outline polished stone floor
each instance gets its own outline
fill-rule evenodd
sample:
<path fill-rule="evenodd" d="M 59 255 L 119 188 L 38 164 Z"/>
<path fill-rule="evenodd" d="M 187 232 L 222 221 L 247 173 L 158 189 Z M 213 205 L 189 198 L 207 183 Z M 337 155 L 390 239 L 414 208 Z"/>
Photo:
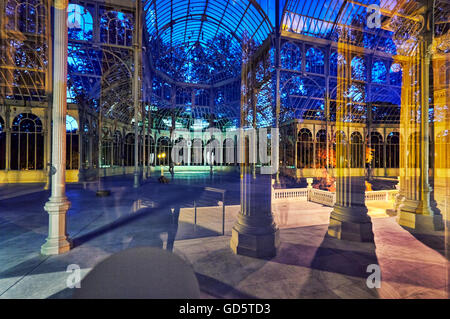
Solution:
<path fill-rule="evenodd" d="M 204 298 L 448 298 L 448 282 L 449 270 L 442 232 L 417 236 L 398 226 L 394 217 L 377 213 L 372 216 L 375 244 L 340 241 L 325 236 L 330 208 L 308 202 L 278 203 L 273 206 L 275 219 L 280 226 L 281 245 L 276 258 L 264 260 L 234 255 L 229 247 L 231 229 L 238 211 L 239 197 L 239 176 L 234 174 L 215 175 L 180 173 L 167 185 L 158 184 L 155 177 L 150 179 L 138 189 L 133 189 L 131 177 L 104 178 L 102 187 L 113 191 L 110 197 L 96 198 L 97 183 L 75 184 L 68 185 L 67 194 L 73 205 L 68 213 L 68 232 L 75 246 L 70 252 L 59 256 L 43 256 L 38 252 L 46 237 L 48 217 L 42 207 L 49 197 L 48 191 L 39 191 L 39 185 L 30 185 L 29 189 L 21 185 L 10 185 L 0 190 L 0 298 L 69 298 L 73 291 L 66 286 L 68 264 L 80 265 L 83 276 L 99 262 L 111 254 L 130 247 L 151 246 L 171 250 L 189 262 L 195 270 Z M 366 284 L 368 264 L 379 264 L 383 280 L 380 289 L 369 289 Z M 225 234 L 222 236 L 222 207 L 218 206 L 221 195 L 204 190 L 207 185 L 226 190 Z M 194 224 L 194 200 L 197 207 L 197 225 Z"/>

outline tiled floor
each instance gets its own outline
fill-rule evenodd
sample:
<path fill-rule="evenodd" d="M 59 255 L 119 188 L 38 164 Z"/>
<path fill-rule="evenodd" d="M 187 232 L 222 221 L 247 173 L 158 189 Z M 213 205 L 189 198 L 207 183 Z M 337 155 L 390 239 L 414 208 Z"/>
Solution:
<path fill-rule="evenodd" d="M 80 184 L 68 185 L 67 194 L 72 203 L 68 216 L 68 231 L 74 242 L 74 247 L 68 254 L 46 257 L 39 254 L 40 246 L 45 242 L 48 216 L 42 208 L 48 197 L 48 192 L 42 191 L 0 200 L 0 298 L 57 298 L 70 297 L 73 291 L 67 288 L 67 265 L 78 264 L 84 275 L 99 262 L 111 254 L 130 247 L 149 246 L 172 250 L 190 263 L 195 271 L 205 298 L 436 298 L 448 298 L 448 282 L 449 268 L 442 242 L 443 233 L 429 234 L 426 241 L 398 226 L 394 217 L 372 216 L 375 244 L 340 241 L 325 236 L 330 208 L 311 203 L 274 204 L 275 219 L 280 225 L 281 246 L 275 258 L 264 260 L 234 255 L 229 248 L 230 234 L 238 208 L 239 198 L 239 177 L 235 175 L 199 175 L 195 177 L 180 174 L 168 185 L 157 184 L 153 178 L 138 190 L 131 188 L 132 178 L 110 178 L 105 180 L 105 186 L 112 191 L 112 197 L 100 198 L 95 197 L 96 184 Z M 198 208 L 197 226 L 193 225 L 193 200 L 200 206 L 215 206 L 220 198 L 209 192 L 205 192 L 204 186 L 227 188 L 226 205 L 225 236 L 221 235 L 222 222 L 221 207 Z M 377 264 L 381 267 L 382 284 L 380 289 L 367 289 L 368 264 Z"/>

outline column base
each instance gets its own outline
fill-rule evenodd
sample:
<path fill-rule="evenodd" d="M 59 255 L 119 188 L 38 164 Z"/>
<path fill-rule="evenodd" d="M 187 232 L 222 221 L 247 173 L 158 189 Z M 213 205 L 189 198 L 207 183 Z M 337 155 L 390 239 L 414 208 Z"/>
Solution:
<path fill-rule="evenodd" d="M 400 210 L 397 219 L 398 224 L 401 226 L 420 231 L 439 231 L 444 230 L 444 225 L 442 215 L 424 215 Z"/>
<path fill-rule="evenodd" d="M 233 227 L 232 232 L 232 237 L 230 242 L 230 246 L 232 250 L 235 254 L 247 256 L 257 258 L 268 258 L 276 256 L 277 250 L 279 246 L 280 242 L 279 237 L 279 231 L 277 228 L 274 232 L 266 234 L 249 234 L 240 232 Z"/>
<path fill-rule="evenodd" d="M 372 229 L 372 224 L 370 218 L 367 214 L 367 210 L 365 206 L 360 208 L 361 211 L 355 214 L 350 207 L 335 207 L 330 216 L 328 231 L 328 235 L 337 239 L 361 242 L 374 242 L 374 235 Z"/>
<path fill-rule="evenodd" d="M 59 238 L 57 238 L 47 239 L 45 244 L 41 246 L 41 254 L 46 255 L 56 255 L 65 253 L 69 251 L 72 247 L 72 243 L 68 240 L 66 236 Z"/>
<path fill-rule="evenodd" d="M 444 224 L 442 216 L 443 215 L 437 214 L 436 215 L 432 207 L 424 206 L 422 201 L 416 200 L 412 200 L 404 198 L 398 209 L 397 221 L 401 226 L 420 231 L 438 231 L 444 229 Z"/>
<path fill-rule="evenodd" d="M 72 245 L 67 236 L 66 231 L 66 214 L 68 209 L 70 208 L 71 204 L 66 197 L 61 198 L 52 198 L 45 204 L 44 209 L 48 212 L 49 216 L 49 231 L 48 236 L 45 243 L 41 247 L 41 253 L 44 255 L 54 255 L 61 254 L 67 252 L 71 249 Z"/>

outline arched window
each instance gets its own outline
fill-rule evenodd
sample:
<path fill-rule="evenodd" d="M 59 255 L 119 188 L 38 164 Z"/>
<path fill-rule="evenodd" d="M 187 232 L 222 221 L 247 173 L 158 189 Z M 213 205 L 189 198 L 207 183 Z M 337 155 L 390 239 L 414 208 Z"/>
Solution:
<path fill-rule="evenodd" d="M 226 165 L 233 165 L 237 162 L 236 159 L 236 144 L 233 138 L 226 138 L 223 144 L 224 144 L 223 155 L 223 164 Z"/>
<path fill-rule="evenodd" d="M 209 106 L 210 104 L 209 97 L 209 93 L 207 90 L 201 89 L 195 91 L 195 105 L 200 106 Z"/>
<path fill-rule="evenodd" d="M 345 73 L 346 67 L 345 69 L 346 61 L 343 55 L 337 52 L 333 52 L 330 57 L 330 75 L 337 76 L 338 74 L 338 69 L 341 67 L 344 71 L 344 73 Z M 345 78 L 345 74 L 340 74 L 338 75 Z"/>
<path fill-rule="evenodd" d="M 370 147 L 372 150 L 372 158 L 371 167 L 374 168 L 384 168 L 384 152 L 383 150 L 384 146 L 383 139 L 382 135 L 378 132 L 371 132 L 370 137 Z"/>
<path fill-rule="evenodd" d="M 128 133 L 125 138 L 124 149 L 124 160 L 125 166 L 133 166 L 135 165 L 134 160 L 135 162 L 135 148 L 134 150 L 135 140 L 134 133 Z"/>
<path fill-rule="evenodd" d="M 325 168 L 327 164 L 327 133 L 325 129 L 320 129 L 316 134 L 316 167 L 321 168 Z"/>
<path fill-rule="evenodd" d="M 69 4 L 67 9 L 68 13 L 68 18 L 67 22 L 68 26 L 68 35 L 69 39 L 89 41 L 93 39 L 93 21 L 91 13 L 85 8 L 77 4 Z"/>
<path fill-rule="evenodd" d="M 387 70 L 385 65 L 384 62 L 380 61 L 377 61 L 373 63 L 372 70 L 372 82 L 377 83 L 384 83 L 386 82 L 387 74 Z"/>
<path fill-rule="evenodd" d="M 158 139 L 157 146 L 157 162 L 156 160 L 157 165 L 160 165 L 167 166 L 170 164 L 171 150 L 171 145 L 170 141 L 168 137 L 161 137 Z"/>
<path fill-rule="evenodd" d="M 363 58 L 359 57 L 360 56 L 356 56 L 352 59 L 351 63 L 352 75 L 352 79 L 355 80 L 366 81 L 367 79 L 366 70 L 366 66 Z"/>
<path fill-rule="evenodd" d="M 319 48 L 310 47 L 306 53 L 306 59 L 305 68 L 306 72 L 308 72 L 322 74 L 324 73 L 324 53 Z"/>
<path fill-rule="evenodd" d="M 335 162 L 333 166 L 340 167 L 349 167 L 349 165 L 348 160 L 349 162 L 348 153 L 348 145 L 346 137 L 345 132 L 341 131 L 337 131 L 335 134 L 334 147 L 334 152 L 333 156 L 334 158 L 334 162 Z M 341 156 L 337 156 L 336 154 L 337 154 L 338 147 L 342 147 L 341 152 Z M 343 160 L 344 161 L 343 163 L 339 162 Z"/>
<path fill-rule="evenodd" d="M 111 166 L 112 162 L 112 155 L 113 141 L 109 130 L 107 127 L 103 127 L 102 132 L 101 156 L 101 165 L 104 166 Z"/>
<path fill-rule="evenodd" d="M 391 85 L 400 86 L 402 85 L 402 68 L 400 64 L 399 63 L 395 63 L 391 65 L 389 76 L 390 78 L 390 83 Z"/>
<path fill-rule="evenodd" d="M 313 168 L 313 143 L 312 134 L 310 130 L 306 128 L 302 128 L 298 133 L 297 162 L 297 168 Z"/>
<path fill-rule="evenodd" d="M 176 92 L 176 104 L 183 105 L 192 105 L 192 90 L 189 88 L 178 88 Z"/>
<path fill-rule="evenodd" d="M 120 131 L 115 131 L 113 138 L 113 161 L 112 165 L 115 166 L 121 166 L 122 164 L 122 135 Z"/>
<path fill-rule="evenodd" d="M 351 152 L 350 156 L 351 160 L 351 167 L 354 168 L 360 168 L 364 167 L 364 161 L 363 154 L 364 156 L 363 147 L 364 146 L 362 134 L 358 132 L 353 132 L 350 137 L 350 148 Z"/>
<path fill-rule="evenodd" d="M 203 165 L 203 141 L 199 138 L 195 138 L 192 140 L 191 159 L 191 165 Z"/>
<path fill-rule="evenodd" d="M 399 147 L 400 137 L 398 132 L 392 132 L 387 136 L 386 143 L 386 149 L 387 147 L 386 154 L 386 167 L 389 168 L 399 168 Z"/>
<path fill-rule="evenodd" d="M 292 70 L 301 71 L 301 63 L 302 57 L 301 52 L 299 47 L 292 43 L 288 42 L 282 46 L 280 54 L 281 63 L 281 67 L 284 69 L 288 69 Z"/>
<path fill-rule="evenodd" d="M 80 153 L 79 140 L 79 129 L 77 121 L 71 116 L 67 114 L 66 119 L 66 169 L 70 170 L 74 170 L 79 169 L 79 157 Z"/>
<path fill-rule="evenodd" d="M 132 46 L 133 30 L 133 19 L 126 14 L 119 12 L 113 11 L 109 11 L 104 13 L 101 19 L 100 24 L 100 37 L 101 41 L 106 43 L 127 46 Z"/>
<path fill-rule="evenodd" d="M 46 13 L 44 1 L 40 0 L 9 0 L 6 5 L 6 28 L 10 30 L 18 31 L 22 33 L 34 33 L 41 34 L 45 33 L 46 17 Z"/>
<path fill-rule="evenodd" d="M 153 138 L 154 137 L 146 135 L 146 142 L 145 146 L 146 150 L 146 158 L 147 164 L 149 161 L 149 165 L 154 165 L 155 157 L 155 143 Z"/>
<path fill-rule="evenodd" d="M 11 170 L 42 170 L 44 167 L 44 138 L 42 130 L 42 122 L 36 115 L 29 113 L 22 113 L 16 116 L 12 124 L 11 145 Z"/>
<path fill-rule="evenodd" d="M 0 115 L 0 170 L 1 170 L 6 168 L 6 141 L 5 124 L 3 119 Z"/>

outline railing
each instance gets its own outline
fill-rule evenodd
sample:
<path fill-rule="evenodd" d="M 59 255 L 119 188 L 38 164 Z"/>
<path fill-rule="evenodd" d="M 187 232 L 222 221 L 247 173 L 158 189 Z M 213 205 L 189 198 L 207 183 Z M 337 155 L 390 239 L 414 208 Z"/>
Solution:
<path fill-rule="evenodd" d="M 295 201 L 309 201 L 331 207 L 335 205 L 336 199 L 336 193 L 313 188 L 294 188 L 292 189 L 273 189 L 272 196 L 272 201 L 276 202 Z M 392 200 L 398 192 L 398 190 L 382 190 L 380 191 L 369 191 L 365 193 L 365 201 L 385 201 Z"/>
<path fill-rule="evenodd" d="M 336 200 L 336 194 L 332 192 L 311 188 L 309 194 L 309 201 L 321 204 L 327 206 L 334 206 L 334 204 Z"/>
<path fill-rule="evenodd" d="M 290 189 L 273 189 L 272 196 L 272 201 L 307 201 L 308 199 L 308 189 L 304 188 L 294 188 Z"/>
<path fill-rule="evenodd" d="M 394 197 L 398 192 L 398 190 L 383 190 L 379 191 L 367 191 L 365 194 L 365 200 L 368 201 L 386 201 L 394 199 Z"/>

